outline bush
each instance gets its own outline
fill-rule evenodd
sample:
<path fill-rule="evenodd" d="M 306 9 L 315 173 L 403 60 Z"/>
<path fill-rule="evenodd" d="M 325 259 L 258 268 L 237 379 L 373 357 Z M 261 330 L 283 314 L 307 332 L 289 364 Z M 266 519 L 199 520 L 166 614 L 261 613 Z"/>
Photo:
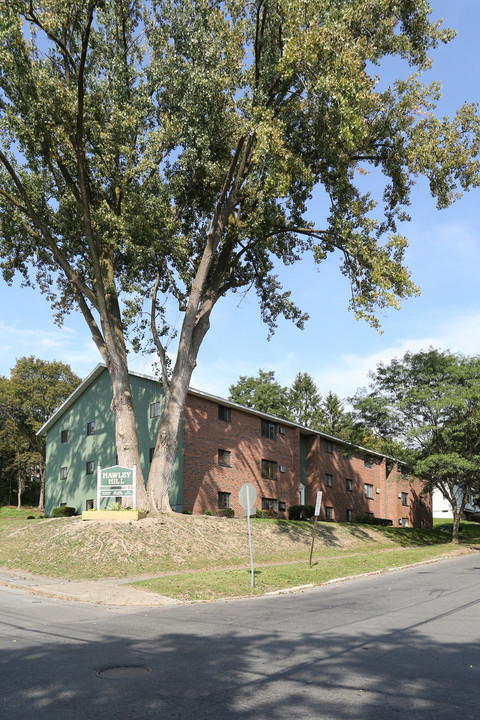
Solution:
<path fill-rule="evenodd" d="M 367 515 L 358 517 L 356 521 L 359 523 L 372 525 L 377 526 L 393 526 L 393 521 L 389 519 L 373 517 L 374 516 L 365 516 Z"/>
<path fill-rule="evenodd" d="M 182 514 L 188 515 L 192 515 L 192 511 L 190 510 L 184 509 L 183 511 L 182 509 Z"/>
<path fill-rule="evenodd" d="M 302 520 L 309 519 L 313 517 L 316 508 L 312 505 L 305 504 L 307 505 L 293 505 L 288 508 L 288 514 L 289 520 Z"/>
<path fill-rule="evenodd" d="M 219 508 L 216 513 L 218 517 L 222 517 L 233 518 L 234 516 L 234 510 L 231 508 Z"/>
<path fill-rule="evenodd" d="M 76 508 L 65 506 L 59 506 L 61 507 L 56 507 L 52 509 L 52 517 L 70 517 L 76 515 Z"/>
<path fill-rule="evenodd" d="M 212 516 L 212 511 L 210 510 L 206 510 L 204 514 L 204 515 L 208 516 Z"/>
<path fill-rule="evenodd" d="M 270 519 L 274 519 L 278 517 L 278 513 L 273 510 L 257 510 L 255 514 L 256 519 L 257 518 Z"/>

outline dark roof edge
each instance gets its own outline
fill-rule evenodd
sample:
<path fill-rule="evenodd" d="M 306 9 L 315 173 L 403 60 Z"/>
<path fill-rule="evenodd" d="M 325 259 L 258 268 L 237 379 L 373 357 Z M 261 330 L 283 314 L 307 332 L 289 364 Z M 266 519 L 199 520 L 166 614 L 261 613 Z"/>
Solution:
<path fill-rule="evenodd" d="M 301 433 L 307 435 L 316 435 L 328 440 L 332 441 L 370 455 L 397 461 L 396 459 L 383 453 L 360 446 L 318 430 L 314 430 L 283 418 L 254 409 L 212 394 L 189 387 L 189 394 L 199 397 L 204 398 L 258 417 L 271 420 L 279 424 L 294 428 L 298 428 Z M 107 369 L 105 363 L 99 363 L 37 432 L 37 436 L 44 436 L 49 430 L 84 391 L 103 371 Z M 129 370 L 129 375 L 152 381 L 159 380 L 153 376 Z"/>

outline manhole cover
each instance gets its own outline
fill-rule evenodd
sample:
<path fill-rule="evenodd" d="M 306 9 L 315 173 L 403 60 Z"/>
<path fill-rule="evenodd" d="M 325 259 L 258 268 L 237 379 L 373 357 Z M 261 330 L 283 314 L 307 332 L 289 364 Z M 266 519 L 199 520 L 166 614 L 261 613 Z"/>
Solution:
<path fill-rule="evenodd" d="M 151 669 L 145 666 L 138 666 L 126 665 L 124 666 L 118 666 L 108 667 L 97 671 L 96 675 L 103 678 L 114 679 L 123 679 L 136 678 L 151 672 Z"/>

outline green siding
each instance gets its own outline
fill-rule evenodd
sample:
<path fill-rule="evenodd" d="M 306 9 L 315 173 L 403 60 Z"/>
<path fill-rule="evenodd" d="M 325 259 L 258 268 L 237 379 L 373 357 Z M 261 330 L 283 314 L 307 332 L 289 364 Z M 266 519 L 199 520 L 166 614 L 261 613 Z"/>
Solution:
<path fill-rule="evenodd" d="M 46 453 L 46 487 L 45 510 L 47 515 L 51 515 L 52 508 L 64 502 L 73 507 L 80 513 L 86 508 L 86 500 L 93 499 L 96 507 L 96 464 L 106 467 L 116 464 L 115 432 L 113 415 L 110 408 L 113 393 L 109 375 L 106 368 L 84 391 L 47 432 Z M 150 404 L 156 401 L 163 402 L 158 382 L 131 374 L 130 379 L 136 418 L 140 457 L 144 478 L 148 477 L 149 467 L 149 451 L 155 444 L 160 418 L 150 418 Z M 170 493 L 170 501 L 173 507 L 181 510 L 183 499 L 183 432 L 180 438 Z M 95 433 L 87 437 L 87 423 L 95 421 Z M 95 470 L 91 476 L 86 473 L 87 461 L 93 461 Z M 61 430 L 68 430 L 68 442 L 61 443 Z M 61 467 L 67 467 L 67 479 L 60 480 Z"/>

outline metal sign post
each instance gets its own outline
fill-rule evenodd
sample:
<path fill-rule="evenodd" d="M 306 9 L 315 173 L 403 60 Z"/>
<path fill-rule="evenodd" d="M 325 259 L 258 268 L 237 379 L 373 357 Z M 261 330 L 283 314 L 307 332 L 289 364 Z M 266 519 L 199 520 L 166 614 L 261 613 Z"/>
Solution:
<path fill-rule="evenodd" d="M 101 475 L 101 470 L 100 463 L 98 463 L 97 468 L 97 511 L 101 510 L 100 509 L 100 503 Z"/>
<path fill-rule="evenodd" d="M 243 509 L 243 515 L 247 514 L 247 516 L 250 556 L 251 576 L 251 586 L 254 587 L 254 575 L 253 556 L 251 532 L 250 519 L 250 515 L 255 513 L 256 491 L 255 487 L 251 483 L 247 483 L 239 490 L 239 500 L 240 504 Z"/>
<path fill-rule="evenodd" d="M 322 491 L 317 491 L 317 497 L 314 515 L 314 526 L 313 531 L 309 565 L 311 569 L 315 536 L 316 532 L 317 521 L 320 514 L 322 495 Z"/>
<path fill-rule="evenodd" d="M 250 516 L 250 512 L 247 512 L 248 535 L 249 537 L 250 558 L 251 572 L 251 586 L 254 587 L 254 578 L 253 555 L 251 533 Z M 249 499 L 249 489 L 248 484 L 246 488 L 247 504 L 247 508 L 251 507 L 250 506 Z"/>

